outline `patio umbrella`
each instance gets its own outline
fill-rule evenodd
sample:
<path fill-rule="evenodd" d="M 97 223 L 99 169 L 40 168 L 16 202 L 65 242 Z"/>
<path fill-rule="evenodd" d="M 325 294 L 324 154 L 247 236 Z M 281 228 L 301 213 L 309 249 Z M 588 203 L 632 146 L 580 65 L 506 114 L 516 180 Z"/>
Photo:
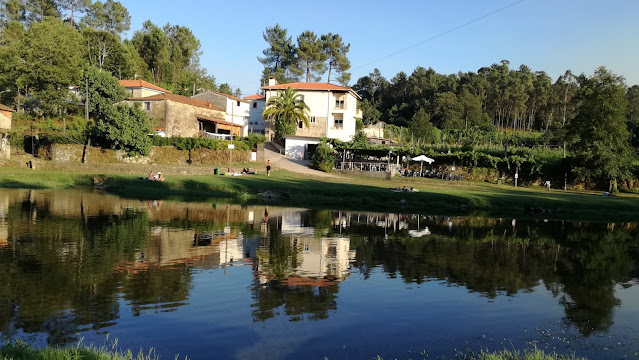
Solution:
<path fill-rule="evenodd" d="M 420 166 L 420 174 L 422 173 L 423 167 L 423 162 L 428 162 L 426 163 L 432 164 L 435 160 L 424 155 L 420 155 L 418 156 L 410 159 L 413 161 L 418 161 L 421 163 Z"/>

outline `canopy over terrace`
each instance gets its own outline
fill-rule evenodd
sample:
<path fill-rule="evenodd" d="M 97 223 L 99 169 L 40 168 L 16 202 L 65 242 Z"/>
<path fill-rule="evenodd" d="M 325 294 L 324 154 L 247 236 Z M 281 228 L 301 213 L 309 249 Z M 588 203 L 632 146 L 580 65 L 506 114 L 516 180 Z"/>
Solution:
<path fill-rule="evenodd" d="M 337 148 L 339 155 L 338 163 L 338 168 L 344 170 L 367 171 L 396 172 L 401 168 L 401 162 L 403 157 L 408 153 L 399 149 L 369 149 L 347 148 Z"/>
<path fill-rule="evenodd" d="M 200 125 L 200 131 L 202 132 L 202 136 L 207 137 L 211 137 L 216 138 L 215 134 L 224 135 L 229 135 L 240 136 L 242 128 L 241 125 L 218 119 L 199 116 L 197 118 Z"/>

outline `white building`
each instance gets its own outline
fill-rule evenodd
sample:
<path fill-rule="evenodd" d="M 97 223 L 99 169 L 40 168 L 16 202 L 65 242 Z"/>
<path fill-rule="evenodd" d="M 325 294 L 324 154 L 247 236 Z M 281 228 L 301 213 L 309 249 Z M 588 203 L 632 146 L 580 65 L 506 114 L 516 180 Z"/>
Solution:
<path fill-rule="evenodd" d="M 195 99 L 206 101 L 226 111 L 226 121 L 238 125 L 242 127 L 241 136 L 247 136 L 249 131 L 248 121 L 249 117 L 250 101 L 244 100 L 234 96 L 213 91 L 208 91 L 191 97 Z"/>
<path fill-rule="evenodd" d="M 265 134 L 266 127 L 262 115 L 265 106 L 266 100 L 265 95 L 255 94 L 248 96 L 244 97 L 244 100 L 250 101 L 249 112 L 249 117 L 248 121 L 249 133 L 256 133 Z"/>
<path fill-rule="evenodd" d="M 266 103 L 272 97 L 289 88 L 295 89 L 310 109 L 309 127 L 300 122 L 294 135 L 285 137 L 285 153 L 287 157 L 301 159 L 308 159 L 311 152 L 309 148 L 319 143 L 321 137 L 337 139 L 344 141 L 350 141 L 356 133 L 356 119 L 361 118 L 361 112 L 357 106 L 357 101 L 362 98 L 350 88 L 328 83 L 307 83 L 303 82 L 283 84 L 277 84 L 276 78 L 271 77 L 267 86 L 263 87 Z M 267 138 L 271 141 L 274 137 L 274 124 L 267 122 L 266 131 Z"/>

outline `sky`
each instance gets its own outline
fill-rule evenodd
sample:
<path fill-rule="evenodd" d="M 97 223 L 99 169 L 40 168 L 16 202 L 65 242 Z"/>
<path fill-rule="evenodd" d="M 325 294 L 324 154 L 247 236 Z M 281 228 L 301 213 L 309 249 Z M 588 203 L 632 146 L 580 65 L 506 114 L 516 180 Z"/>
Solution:
<path fill-rule="evenodd" d="M 410 74 L 418 66 L 431 67 L 439 73 L 447 74 L 477 70 L 506 58 L 514 69 L 524 63 L 534 71 L 544 71 L 555 80 L 568 69 L 577 74 L 593 74 L 596 68 L 603 65 L 618 75 L 624 76 L 628 85 L 639 85 L 639 0 L 419 0 L 369 1 L 353 0 L 338 2 L 280 0 L 275 2 L 245 0 L 240 2 L 227 1 L 120 0 L 131 14 L 131 30 L 125 35 L 129 38 L 147 19 L 160 26 L 168 23 L 189 27 L 201 42 L 201 65 L 216 78 L 217 84 L 226 83 L 241 90 L 244 96 L 258 92 L 263 67 L 256 58 L 268 47 L 262 36 L 265 29 L 279 23 L 293 39 L 307 29 L 319 35 L 327 33 L 339 34 L 351 46 L 348 54 L 351 64 L 351 85 L 377 68 L 389 80 L 401 71 Z"/>

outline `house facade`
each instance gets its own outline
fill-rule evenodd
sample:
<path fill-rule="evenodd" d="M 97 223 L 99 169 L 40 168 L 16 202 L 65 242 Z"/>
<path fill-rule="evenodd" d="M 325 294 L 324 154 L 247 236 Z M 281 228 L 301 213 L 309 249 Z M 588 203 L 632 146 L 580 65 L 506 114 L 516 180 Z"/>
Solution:
<path fill-rule="evenodd" d="M 250 102 L 249 111 L 249 116 L 248 123 L 249 133 L 265 134 L 266 126 L 262 116 L 263 111 L 265 106 L 266 100 L 265 96 L 260 94 L 249 95 L 243 98 Z"/>
<path fill-rule="evenodd" d="M 243 126 L 226 121 L 226 114 L 224 110 L 208 102 L 170 93 L 164 93 L 153 96 L 127 99 L 121 102 L 130 106 L 140 104 L 142 108 L 148 115 L 156 131 L 163 131 L 166 137 L 206 137 L 220 139 L 229 139 L 230 135 L 241 136 Z"/>
<path fill-rule="evenodd" d="M 309 124 L 308 128 L 302 121 L 298 123 L 295 135 L 287 136 L 285 140 L 286 156 L 293 158 L 302 159 L 310 157 L 309 145 L 311 146 L 319 143 L 320 138 L 325 137 L 349 142 L 355 136 L 357 119 L 361 117 L 361 112 L 358 108 L 357 103 L 362 98 L 350 88 L 328 83 L 306 83 L 302 82 L 283 84 L 277 84 L 276 80 L 271 77 L 267 86 L 262 87 L 266 103 L 272 97 L 289 88 L 296 90 L 299 95 L 310 109 L 309 114 Z M 273 123 L 269 121 L 266 125 L 266 134 L 268 139 L 273 140 L 275 127 Z"/>
<path fill-rule="evenodd" d="M 234 96 L 213 91 L 209 91 L 195 95 L 192 98 L 209 102 L 217 107 L 225 110 L 226 114 L 226 121 L 238 125 L 242 127 L 241 134 L 243 136 L 247 136 L 249 131 L 248 123 L 250 114 L 250 101 L 245 100 Z"/>
<path fill-rule="evenodd" d="M 9 134 L 11 130 L 12 124 L 12 115 L 15 111 L 11 108 L 0 104 L 0 160 L 6 159 L 10 159 L 10 149 Z"/>

